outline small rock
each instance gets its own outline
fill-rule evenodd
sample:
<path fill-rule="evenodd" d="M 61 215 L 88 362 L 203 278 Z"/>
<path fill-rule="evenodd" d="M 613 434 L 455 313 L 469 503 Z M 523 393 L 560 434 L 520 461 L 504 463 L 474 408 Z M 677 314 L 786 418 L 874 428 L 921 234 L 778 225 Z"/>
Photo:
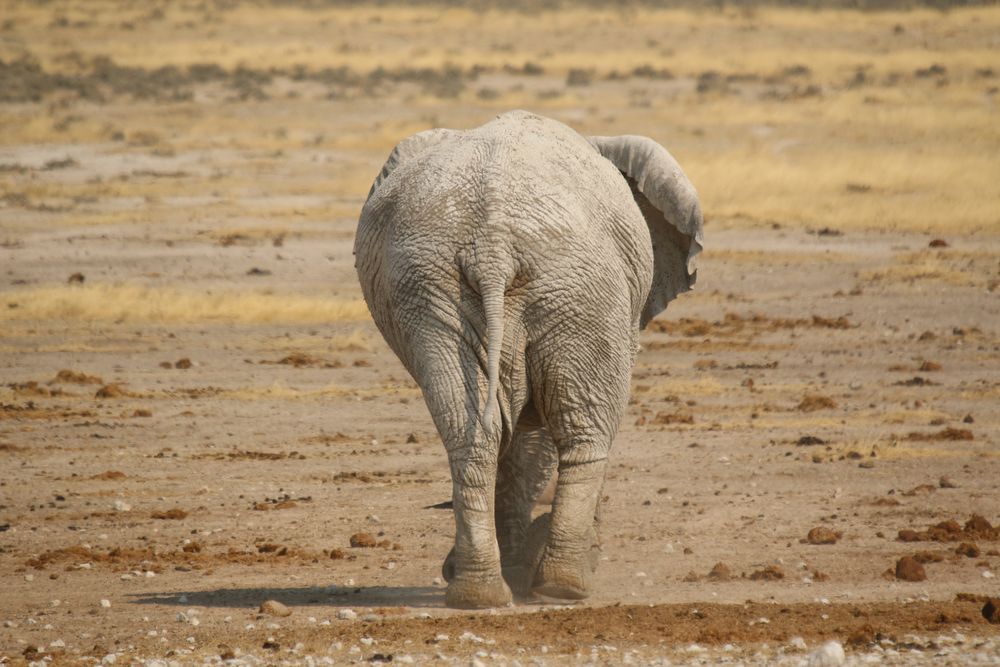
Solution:
<path fill-rule="evenodd" d="M 830 641 L 809 655 L 807 665 L 810 667 L 838 667 L 846 662 L 846 656 L 842 645 L 836 641 Z"/>
<path fill-rule="evenodd" d="M 749 578 L 755 581 L 760 580 L 767 581 L 771 581 L 783 579 L 785 575 L 782 569 L 776 565 L 770 565 L 763 569 L 752 573 Z"/>
<path fill-rule="evenodd" d="M 182 358 L 174 363 L 174 368 L 179 369 L 189 369 L 194 365 L 189 358 Z"/>
<path fill-rule="evenodd" d="M 977 558 L 980 554 L 980 549 L 975 543 L 963 542 L 956 548 L 955 553 L 970 558 Z"/>
<path fill-rule="evenodd" d="M 926 573 L 923 565 L 912 556 L 904 556 L 897 561 L 895 572 L 896 579 L 904 581 L 917 582 L 926 580 Z"/>
<path fill-rule="evenodd" d="M 104 386 L 97 390 L 95 394 L 95 398 L 118 398 L 126 396 L 126 391 L 118 384 L 112 383 Z"/>
<path fill-rule="evenodd" d="M 72 284 L 83 284 L 85 281 L 85 275 L 79 272 L 77 272 L 70 275 L 67 280 L 67 283 Z"/>
<path fill-rule="evenodd" d="M 282 617 L 286 617 L 292 615 L 292 610 L 285 605 L 275 600 L 267 600 L 262 603 L 259 608 L 259 613 Z"/>
<path fill-rule="evenodd" d="M 358 615 L 354 610 L 349 608 L 338 610 L 337 615 L 338 620 L 353 620 L 357 619 Z"/>
<path fill-rule="evenodd" d="M 822 545 L 835 544 L 842 534 L 825 527 L 819 526 L 812 529 L 808 532 L 806 540 L 809 544 L 818 545 Z"/>
<path fill-rule="evenodd" d="M 99 603 L 102 608 L 109 608 L 112 606 L 110 600 L 106 599 L 101 599 Z"/>
<path fill-rule="evenodd" d="M 708 574 L 708 578 L 711 580 L 720 581 L 728 581 L 731 576 L 731 570 L 724 562 L 718 562 L 713 567 Z"/>
<path fill-rule="evenodd" d="M 939 480 L 939 488 L 958 488 L 958 485 L 953 482 L 950 477 L 946 476 L 942 476 Z"/>
<path fill-rule="evenodd" d="M 991 624 L 1000 624 L 1000 599 L 994 599 L 992 598 L 987 600 L 981 611 L 984 618 Z"/>
<path fill-rule="evenodd" d="M 937 238 L 929 241 L 928 247 L 933 248 L 945 248 L 949 247 L 948 242 L 943 239 Z"/>
<path fill-rule="evenodd" d="M 377 539 L 369 533 L 362 532 L 354 534 L 350 538 L 350 546 L 356 548 L 371 548 L 377 546 Z"/>

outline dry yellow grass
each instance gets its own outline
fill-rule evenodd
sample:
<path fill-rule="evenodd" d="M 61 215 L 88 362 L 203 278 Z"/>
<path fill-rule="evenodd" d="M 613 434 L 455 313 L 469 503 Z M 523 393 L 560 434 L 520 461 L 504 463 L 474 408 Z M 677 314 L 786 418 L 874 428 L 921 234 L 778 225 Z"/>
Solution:
<path fill-rule="evenodd" d="M 983 287 L 996 283 L 1000 276 L 997 265 L 997 253 L 988 251 L 966 252 L 954 250 L 942 251 L 925 250 L 899 255 L 890 266 L 872 271 L 861 272 L 859 276 L 862 280 L 892 282 L 935 282 L 958 286 Z"/>
<path fill-rule="evenodd" d="M 94 284 L 82 286 L 48 286 L 0 293 L 0 301 L 18 305 L 0 310 L 0 320 L 40 320 L 136 322 L 175 322 L 220 321 L 244 323 L 280 322 L 313 323 L 368 320 L 369 316 L 366 304 L 360 299 L 338 299 L 255 292 L 200 292 L 126 285 Z"/>
<path fill-rule="evenodd" d="M 699 190 L 709 221 L 852 229 L 893 229 L 958 233 L 1000 233 L 1000 127 L 994 110 L 1000 57 L 993 40 L 1000 25 L 1000 7 L 876 12 L 800 10 L 781 8 L 706 10 L 572 9 L 527 13 L 432 7 L 312 7 L 243 3 L 224 10 L 165 2 L 135 4 L 110 0 L 66 0 L 56 3 L 9 3 L 4 16 L 13 22 L 10 40 L 0 41 L 0 59 L 31 53 L 51 71 L 73 74 L 79 61 L 65 57 L 69 45 L 84 59 L 106 55 L 119 64 L 148 68 L 211 62 L 226 68 L 346 67 L 363 76 L 374 69 L 539 65 L 545 75 L 498 83 L 471 82 L 451 100 L 414 89 L 326 101 L 294 98 L 244 102 L 193 100 L 166 103 L 140 101 L 37 113 L 33 107 L 0 109 L 0 145 L 107 142 L 117 131 L 127 138 L 155 127 L 156 143 L 125 150 L 167 153 L 219 149 L 244 152 L 223 178 L 61 186 L 55 194 L 164 197 L 179 192 L 225 192 L 233 201 L 222 217 L 245 215 L 239 194 L 263 182 L 276 164 L 294 171 L 275 194 L 317 194 L 351 199 L 303 214 L 311 219 L 352 217 L 386 154 L 399 139 L 434 125 L 474 127 L 507 107 L 526 107 L 563 119 L 587 133 L 648 133 L 673 150 Z M 792 65 L 809 69 L 799 83 L 817 88 L 813 95 L 791 99 L 762 94 L 769 76 L 787 84 L 782 72 Z M 603 76 L 645 65 L 670 70 L 677 78 L 664 89 L 642 79 L 604 81 Z M 694 79 L 706 71 L 753 79 L 747 88 L 694 93 Z M 313 147 L 337 153 L 335 162 L 287 167 L 283 153 Z M 591 86 L 565 86 L 567 71 L 593 70 Z M 0 186 L 15 193 L 25 185 L 8 176 Z M 297 214 L 278 206 L 263 213 L 278 218 Z M 943 76 L 917 75 L 932 64 L 942 68 Z M 477 95 L 488 84 L 494 97 Z M 397 111 L 370 116 L 375 108 Z"/>

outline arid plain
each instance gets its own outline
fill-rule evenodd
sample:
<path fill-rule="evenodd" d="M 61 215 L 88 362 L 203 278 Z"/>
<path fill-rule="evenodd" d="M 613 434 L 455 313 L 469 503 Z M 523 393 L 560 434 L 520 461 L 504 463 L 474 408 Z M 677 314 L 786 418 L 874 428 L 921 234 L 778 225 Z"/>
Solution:
<path fill-rule="evenodd" d="M 0 484 L 0 662 L 117 663 L 139 660 L 281 662 L 626 663 L 724 661 L 797 663 L 827 639 L 841 641 L 853 662 L 960 664 L 1000 659 L 1000 617 L 989 623 L 988 598 L 1000 595 L 1000 193 L 1000 8 L 876 12 L 775 9 L 488 11 L 433 7 L 335 7 L 319 3 L 67 1 L 5 2 L 0 21 Z M 630 408 L 611 456 L 601 562 L 592 599 L 571 608 L 534 602 L 476 615 L 446 610 L 439 569 L 454 534 L 450 511 L 432 508 L 451 496 L 447 462 L 419 393 L 371 323 L 356 280 L 351 251 L 356 218 L 374 175 L 397 140 L 430 126 L 471 127 L 514 107 L 560 119 L 587 134 L 647 134 L 672 150 L 700 192 L 708 224 L 697 289 L 674 302 L 643 335 Z M 284 603 L 290 616 L 257 612 L 266 599 Z"/>

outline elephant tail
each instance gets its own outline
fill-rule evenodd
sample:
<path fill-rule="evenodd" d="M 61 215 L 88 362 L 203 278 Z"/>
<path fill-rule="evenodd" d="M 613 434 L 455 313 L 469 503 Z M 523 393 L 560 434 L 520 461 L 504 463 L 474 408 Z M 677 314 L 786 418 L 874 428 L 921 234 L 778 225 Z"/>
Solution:
<path fill-rule="evenodd" d="M 506 281 L 492 278 L 480 282 L 480 289 L 487 326 L 487 377 L 488 381 L 485 407 L 482 417 L 482 426 L 487 435 L 492 435 L 494 412 L 499 410 L 499 399 L 498 395 L 501 351 L 504 334 L 504 296 Z"/>

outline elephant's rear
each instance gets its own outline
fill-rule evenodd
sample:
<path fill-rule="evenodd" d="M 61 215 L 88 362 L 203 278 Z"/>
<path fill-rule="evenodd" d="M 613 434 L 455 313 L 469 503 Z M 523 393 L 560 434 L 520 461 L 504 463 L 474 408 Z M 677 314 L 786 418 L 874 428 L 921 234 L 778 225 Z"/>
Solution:
<path fill-rule="evenodd" d="M 568 599 L 587 596 L 597 508 L 609 450 L 625 407 L 639 327 L 694 282 L 693 259 L 700 248 L 701 217 L 692 189 L 670 154 L 644 137 L 594 137 L 586 139 L 557 122 L 516 111 L 472 131 L 432 130 L 401 141 L 376 179 L 361 216 L 355 248 L 359 277 L 375 322 L 420 387 L 447 450 L 452 474 L 456 529 L 455 547 L 444 568 L 449 584 L 445 600 L 452 607 L 504 606 L 512 597 L 506 580 L 518 589 Z M 550 518 L 529 528 L 534 498 L 557 461 L 559 474 Z"/>

